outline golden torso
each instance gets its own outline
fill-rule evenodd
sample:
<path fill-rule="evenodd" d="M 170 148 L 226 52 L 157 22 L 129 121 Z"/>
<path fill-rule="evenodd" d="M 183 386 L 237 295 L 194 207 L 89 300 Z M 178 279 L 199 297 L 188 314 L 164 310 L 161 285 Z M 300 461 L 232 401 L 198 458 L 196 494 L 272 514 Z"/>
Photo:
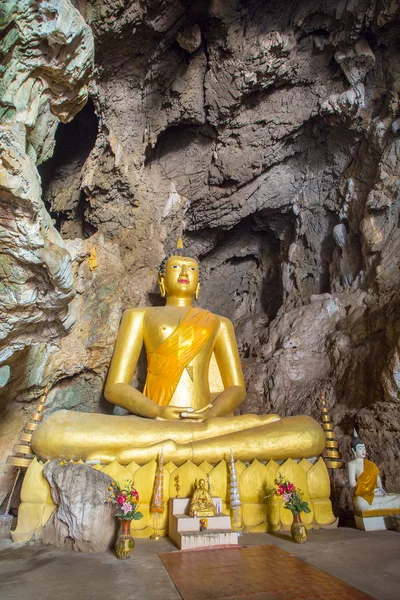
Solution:
<path fill-rule="evenodd" d="M 218 318 L 213 334 L 184 370 L 177 387 L 170 401 L 171 405 L 182 407 L 190 407 L 194 409 L 200 409 L 208 405 L 210 401 L 210 390 L 208 374 L 209 367 L 220 322 Z M 187 307 L 164 306 L 147 309 L 143 319 L 143 337 L 146 353 L 154 352 L 176 329 L 188 311 Z"/>

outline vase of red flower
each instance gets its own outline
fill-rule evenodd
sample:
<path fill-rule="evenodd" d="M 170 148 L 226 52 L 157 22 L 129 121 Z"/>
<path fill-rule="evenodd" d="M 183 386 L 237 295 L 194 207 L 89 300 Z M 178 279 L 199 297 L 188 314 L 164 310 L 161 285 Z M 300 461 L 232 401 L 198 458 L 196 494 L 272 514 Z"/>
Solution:
<path fill-rule="evenodd" d="M 119 559 L 126 559 L 130 557 L 134 548 L 135 543 L 131 535 L 130 530 L 132 520 L 138 520 L 143 517 L 142 513 L 138 511 L 139 499 L 139 495 L 132 481 L 128 480 L 120 484 L 113 481 L 109 487 L 109 496 L 108 501 L 114 504 L 117 509 L 114 515 L 119 518 L 121 525 L 121 530 L 117 540 L 115 548 L 116 554 Z"/>
<path fill-rule="evenodd" d="M 135 544 L 134 540 L 130 533 L 131 520 L 120 519 L 121 529 L 118 537 L 116 542 L 115 549 L 116 555 L 118 559 L 126 559 L 131 557 Z"/>
<path fill-rule="evenodd" d="M 307 530 L 301 518 L 300 514 L 293 514 L 293 521 L 291 527 L 291 533 L 293 540 L 297 543 L 305 543 L 307 539 Z"/>
<path fill-rule="evenodd" d="M 293 521 L 291 527 L 291 533 L 293 540 L 297 543 L 304 543 L 307 539 L 307 530 L 301 519 L 301 512 L 307 513 L 311 512 L 307 502 L 303 498 L 303 492 L 281 475 L 275 481 L 278 487 L 275 491 L 277 495 L 282 497 L 285 501 L 284 506 L 292 512 L 293 516 Z"/>

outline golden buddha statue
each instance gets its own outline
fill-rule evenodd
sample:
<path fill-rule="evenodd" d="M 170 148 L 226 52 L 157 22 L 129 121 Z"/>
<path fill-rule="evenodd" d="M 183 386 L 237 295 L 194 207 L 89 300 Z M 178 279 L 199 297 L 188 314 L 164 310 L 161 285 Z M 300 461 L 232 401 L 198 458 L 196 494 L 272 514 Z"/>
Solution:
<path fill-rule="evenodd" d="M 233 326 L 227 318 L 193 306 L 193 298 L 197 299 L 200 287 L 197 260 L 177 253 L 169 258 L 159 272 L 159 286 L 166 303 L 164 307 L 135 308 L 127 310 L 123 316 L 105 388 L 105 397 L 111 402 L 130 411 L 132 415 L 118 416 L 61 410 L 48 416 L 36 430 L 32 440 L 33 451 L 42 459 L 61 457 L 68 459 L 98 460 L 105 464 L 117 459 L 121 465 L 134 461 L 141 465 L 157 458 L 162 450 L 166 461 L 172 460 L 177 466 L 189 460 L 197 464 L 206 461 L 213 463 L 229 458 L 231 449 L 237 459 L 242 461 L 313 457 L 321 453 L 325 445 L 325 433 L 313 418 L 303 416 L 280 419 L 278 415 L 260 416 L 252 414 L 232 416 L 247 396 Z M 147 378 L 143 393 L 133 387 L 131 383 L 143 344 L 147 353 Z M 216 363 L 220 377 L 220 389 L 210 387 L 210 367 Z"/>
<path fill-rule="evenodd" d="M 195 490 L 191 499 L 189 511 L 189 516 L 194 517 L 210 517 L 216 515 L 216 509 L 212 500 L 212 498 L 209 492 L 206 488 L 204 479 L 200 479 L 198 483 L 196 482 Z"/>

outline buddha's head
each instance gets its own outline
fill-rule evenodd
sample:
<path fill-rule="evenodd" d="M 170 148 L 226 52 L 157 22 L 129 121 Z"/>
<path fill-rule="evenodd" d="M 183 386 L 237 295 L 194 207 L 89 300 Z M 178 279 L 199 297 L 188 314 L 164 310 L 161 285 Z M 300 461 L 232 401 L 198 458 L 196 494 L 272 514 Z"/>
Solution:
<path fill-rule="evenodd" d="M 365 458 L 366 454 L 366 447 L 363 441 L 355 434 L 352 439 L 351 446 L 352 451 L 355 458 Z"/>
<path fill-rule="evenodd" d="M 198 483 L 198 487 L 202 489 L 205 488 L 205 481 L 204 479 L 200 479 Z"/>
<path fill-rule="evenodd" d="M 158 276 L 160 291 L 162 297 L 170 296 L 174 296 L 182 298 L 193 298 L 198 299 L 200 289 L 199 276 L 199 266 L 197 261 L 193 258 L 181 255 L 178 252 L 173 255 L 168 257 L 161 265 Z"/>

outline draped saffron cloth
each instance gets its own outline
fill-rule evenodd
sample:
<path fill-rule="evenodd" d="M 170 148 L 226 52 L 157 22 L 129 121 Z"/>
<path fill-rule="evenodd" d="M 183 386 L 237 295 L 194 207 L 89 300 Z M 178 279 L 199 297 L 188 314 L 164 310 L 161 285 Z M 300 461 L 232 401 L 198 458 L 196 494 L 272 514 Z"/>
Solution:
<path fill-rule="evenodd" d="M 148 366 L 146 383 L 143 392 L 146 396 L 161 406 L 168 405 L 175 391 L 184 370 L 210 338 L 215 328 L 217 320 L 216 316 L 206 310 L 198 308 L 190 308 L 178 326 L 161 344 L 155 351 L 147 353 Z"/>
<path fill-rule="evenodd" d="M 364 470 L 362 474 L 358 477 L 354 494 L 357 496 L 363 497 L 369 504 L 372 504 L 374 497 L 374 491 L 377 486 L 378 477 L 379 473 L 379 468 L 372 462 L 364 458 Z"/>

